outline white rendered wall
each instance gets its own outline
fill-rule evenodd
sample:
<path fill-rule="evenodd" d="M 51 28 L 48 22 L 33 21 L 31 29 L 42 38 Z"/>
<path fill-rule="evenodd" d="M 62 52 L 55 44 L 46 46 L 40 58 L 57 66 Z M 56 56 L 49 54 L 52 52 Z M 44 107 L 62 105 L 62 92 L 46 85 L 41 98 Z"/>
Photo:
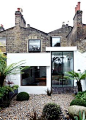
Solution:
<path fill-rule="evenodd" d="M 31 94 L 43 94 L 47 93 L 45 92 L 47 89 L 51 89 L 51 53 L 8 53 L 7 56 L 8 60 L 7 58 L 7 65 L 11 64 L 12 63 L 18 62 L 22 60 L 25 60 L 26 63 L 22 66 L 45 66 L 47 67 L 46 74 L 47 82 L 46 84 L 48 85 L 44 86 L 21 86 L 20 82 L 21 78 L 20 74 L 14 75 L 9 76 L 7 79 L 12 80 L 14 83 L 15 84 L 19 85 L 19 92 L 24 91 L 25 91 Z M 82 54 L 74 49 L 71 48 L 70 51 L 73 51 L 74 50 L 74 71 L 78 72 L 76 71 L 79 69 L 83 72 L 85 69 L 86 71 L 86 57 Z M 82 86 L 83 90 L 86 90 L 86 80 L 82 80 Z M 67 51 L 66 48 L 64 49 L 60 49 L 56 51 Z M 76 81 L 74 81 L 74 86 L 76 86 Z"/>
<path fill-rule="evenodd" d="M 77 51 L 75 51 L 74 54 L 74 71 L 79 72 L 76 70 L 80 69 L 82 73 L 85 69 L 86 71 L 86 57 L 84 56 L 83 55 L 83 54 Z M 82 86 L 83 91 L 86 90 L 86 80 L 81 80 Z M 76 86 L 76 81 L 74 81 L 74 86 Z"/>
<path fill-rule="evenodd" d="M 8 79 L 9 79 L 15 83 L 13 84 L 19 85 L 18 93 L 19 92 L 20 92 L 24 91 L 29 93 L 30 94 L 46 94 L 47 89 L 50 89 L 51 87 L 51 54 L 49 53 L 8 53 L 7 56 L 7 65 L 11 65 L 9 64 L 14 63 L 21 61 L 21 60 L 25 60 L 25 64 L 22 65 L 25 66 L 46 66 L 46 86 L 21 86 L 21 76 L 20 74 L 8 76 L 7 80 Z"/>

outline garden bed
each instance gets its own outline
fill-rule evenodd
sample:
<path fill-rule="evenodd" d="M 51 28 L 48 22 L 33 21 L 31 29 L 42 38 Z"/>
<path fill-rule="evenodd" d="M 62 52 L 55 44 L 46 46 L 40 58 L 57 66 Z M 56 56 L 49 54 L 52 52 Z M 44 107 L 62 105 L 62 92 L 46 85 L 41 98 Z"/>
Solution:
<path fill-rule="evenodd" d="M 11 101 L 14 96 L 18 94 L 18 89 L 17 89 L 15 90 L 13 91 L 15 92 L 9 92 L 9 93 L 4 95 L 2 98 L 1 100 L 0 98 L 0 107 L 4 108 L 5 107 L 9 107 Z"/>

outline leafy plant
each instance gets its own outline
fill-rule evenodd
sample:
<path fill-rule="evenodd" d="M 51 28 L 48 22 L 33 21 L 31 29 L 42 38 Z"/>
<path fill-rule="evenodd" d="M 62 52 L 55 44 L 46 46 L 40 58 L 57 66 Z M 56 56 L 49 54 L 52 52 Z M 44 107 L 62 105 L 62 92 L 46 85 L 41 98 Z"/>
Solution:
<path fill-rule="evenodd" d="M 72 102 L 70 104 L 70 106 L 74 105 L 85 106 L 86 108 L 86 102 L 84 100 L 80 99 L 76 99 L 72 100 Z"/>
<path fill-rule="evenodd" d="M 52 92 L 52 90 L 48 90 L 47 88 L 47 92 L 46 90 L 48 96 L 51 96 Z"/>
<path fill-rule="evenodd" d="M 77 116 L 73 117 L 76 119 L 74 120 L 86 120 L 85 115 L 85 111 L 83 111 L 82 115 L 80 110 L 79 112 L 79 117 Z"/>
<path fill-rule="evenodd" d="M 36 111 L 32 110 L 35 111 L 32 113 L 34 114 L 30 116 L 30 120 L 37 120 L 38 113 L 37 115 Z"/>
<path fill-rule="evenodd" d="M 2 99 L 2 98 L 5 94 L 7 92 L 5 87 L 0 87 L 0 99 Z"/>
<path fill-rule="evenodd" d="M 29 94 L 25 92 L 20 92 L 17 96 L 17 101 L 20 101 L 29 100 Z"/>
<path fill-rule="evenodd" d="M 82 91 L 84 92 L 78 92 L 76 96 L 75 97 L 75 98 L 80 99 L 81 99 L 81 97 L 86 91 Z"/>
<path fill-rule="evenodd" d="M 16 63 L 13 63 L 7 66 L 6 59 L 7 59 L 5 55 L 0 53 L 0 86 L 2 87 L 4 82 L 4 78 L 5 79 L 7 75 L 16 74 L 21 73 L 19 72 L 24 73 L 20 71 L 24 70 L 22 69 L 27 69 L 28 66 L 24 67 L 20 67 L 24 64 L 24 60 L 20 61 Z"/>
<path fill-rule="evenodd" d="M 76 99 L 80 99 L 86 101 L 86 91 L 82 91 L 84 92 L 78 92 L 78 93 L 75 97 Z"/>
<path fill-rule="evenodd" d="M 83 95 L 82 93 L 81 99 L 85 101 L 86 103 L 86 91 Z"/>
<path fill-rule="evenodd" d="M 43 109 L 43 112 L 42 113 L 45 119 L 50 120 L 56 120 L 58 117 L 60 113 L 60 106 L 56 105 L 58 104 L 53 103 L 49 103 L 45 105 Z"/>
<path fill-rule="evenodd" d="M 18 89 L 18 85 L 13 85 L 15 86 L 10 87 L 12 86 L 6 86 L 0 87 L 0 99 L 1 99 L 5 96 L 3 95 L 8 95 L 9 92 L 14 92 L 15 89 Z"/>
<path fill-rule="evenodd" d="M 63 77 L 67 78 L 65 79 L 77 80 L 78 91 L 82 91 L 82 87 L 81 82 L 82 78 L 84 80 L 86 77 L 86 71 L 82 72 L 84 73 L 79 72 L 79 73 L 74 71 L 70 71 L 66 73 L 68 75 Z"/>
<path fill-rule="evenodd" d="M 13 85 L 12 88 L 14 90 L 18 89 L 19 86 L 17 85 Z"/>

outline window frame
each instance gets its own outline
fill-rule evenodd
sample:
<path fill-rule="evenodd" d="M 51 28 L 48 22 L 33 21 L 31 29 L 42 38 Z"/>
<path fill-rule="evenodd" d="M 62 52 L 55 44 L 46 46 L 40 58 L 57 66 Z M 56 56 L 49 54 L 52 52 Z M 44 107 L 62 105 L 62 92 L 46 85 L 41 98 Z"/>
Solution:
<path fill-rule="evenodd" d="M 34 67 L 34 71 L 35 69 L 35 67 L 38 67 L 40 68 L 37 70 L 40 70 L 39 73 L 40 73 L 41 69 L 40 67 L 46 67 L 45 68 L 45 77 L 38 77 L 41 78 L 45 78 L 46 80 L 45 81 L 45 85 L 33 85 L 32 83 L 29 85 L 23 85 L 22 82 L 24 80 L 22 75 L 21 73 L 20 82 L 20 86 L 25 86 L 30 87 L 28 86 L 35 87 L 43 87 L 41 86 L 46 87 L 47 85 L 47 66 L 36 66 L 30 66 L 30 69 L 29 67 L 31 77 L 33 77 L 33 68 L 31 67 Z M 39 81 L 39 83 L 41 82 L 43 81 Z M 37 79 L 36 76 L 35 79 Z M 26 66 L 21 66 L 24 67 Z M 22 71 L 21 70 L 21 72 L 22 72 Z M 24 72 L 24 71 L 23 70 L 23 72 Z M 35 75 L 35 74 L 34 73 L 34 75 Z M 31 84 L 32 84 L 32 85 L 31 86 Z"/>
<path fill-rule="evenodd" d="M 37 52 L 35 53 L 40 52 L 41 52 L 41 40 L 39 39 L 29 39 L 28 42 L 28 52 L 35 52 L 33 53 Z M 33 41 L 38 40 L 39 40 L 40 44 L 40 50 L 38 51 L 33 51 L 29 50 L 29 46 L 30 40 L 35 40 Z"/>
<path fill-rule="evenodd" d="M 0 43 L 0 48 L 1 46 L 3 50 L 3 48 L 8 49 L 6 48 L 7 46 L 7 44 L 4 45 L 3 43 L 2 45 L 1 41 L 0 42 L 1 44 Z M 1 40 L 3 41 L 4 40 L 5 40 L 5 44 L 6 43 L 6 37 L 0 37 L 0 40 Z M 6 51 L 8 50 L 4 51 L 1 52 L 5 53 L 8 52 Z"/>
<path fill-rule="evenodd" d="M 52 36 L 51 39 L 51 47 L 61 47 L 61 37 L 59 36 Z M 52 46 L 53 44 L 53 38 L 60 38 L 60 42 L 56 42 L 60 44 L 59 46 Z"/>

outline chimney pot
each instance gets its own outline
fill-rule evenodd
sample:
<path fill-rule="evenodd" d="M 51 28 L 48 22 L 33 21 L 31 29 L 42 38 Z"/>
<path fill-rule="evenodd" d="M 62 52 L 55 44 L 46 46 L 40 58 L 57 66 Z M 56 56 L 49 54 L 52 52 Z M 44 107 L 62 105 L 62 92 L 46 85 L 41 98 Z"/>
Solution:
<path fill-rule="evenodd" d="M 77 7 L 75 7 L 75 14 L 77 11 Z"/>
<path fill-rule="evenodd" d="M 3 25 L 1 23 L 0 26 L 1 27 L 3 28 Z"/>
<path fill-rule="evenodd" d="M 75 8 L 75 13 L 80 10 L 80 3 L 79 1 Z"/>
<path fill-rule="evenodd" d="M 17 11 L 20 11 L 20 8 L 17 8 Z"/>
<path fill-rule="evenodd" d="M 27 27 L 30 28 L 30 24 L 27 24 Z"/>
<path fill-rule="evenodd" d="M 78 10 L 80 10 L 80 2 L 78 2 Z"/>

